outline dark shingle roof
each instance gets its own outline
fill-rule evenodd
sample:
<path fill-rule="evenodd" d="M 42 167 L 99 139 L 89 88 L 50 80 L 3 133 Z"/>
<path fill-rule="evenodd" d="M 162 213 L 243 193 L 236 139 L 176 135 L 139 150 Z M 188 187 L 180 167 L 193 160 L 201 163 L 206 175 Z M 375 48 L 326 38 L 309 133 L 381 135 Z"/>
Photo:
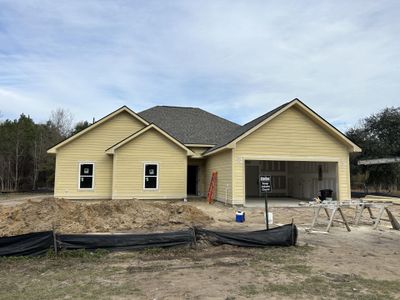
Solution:
<path fill-rule="evenodd" d="M 212 148 L 208 149 L 205 153 L 206 153 L 210 152 L 227 145 L 228 144 L 249 130 L 265 120 L 288 105 L 292 102 L 298 100 L 297 98 L 289 102 L 285 103 L 278 107 L 255 119 L 232 131 L 222 140 Z"/>
<path fill-rule="evenodd" d="M 156 106 L 139 113 L 139 115 L 147 121 L 155 124 L 170 134 L 179 141 L 185 144 L 207 144 L 216 145 L 228 138 L 232 132 L 242 127 L 237 124 L 217 116 L 198 108 L 186 107 L 162 106 Z"/>

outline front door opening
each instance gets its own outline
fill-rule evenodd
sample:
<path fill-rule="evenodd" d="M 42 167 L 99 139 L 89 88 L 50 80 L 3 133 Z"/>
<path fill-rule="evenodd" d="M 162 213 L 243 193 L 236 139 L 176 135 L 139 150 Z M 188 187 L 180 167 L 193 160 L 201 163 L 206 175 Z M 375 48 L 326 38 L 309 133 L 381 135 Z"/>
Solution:
<path fill-rule="evenodd" d="M 187 182 L 187 194 L 190 195 L 197 195 L 198 193 L 198 166 L 193 166 L 189 165 L 188 167 Z"/>

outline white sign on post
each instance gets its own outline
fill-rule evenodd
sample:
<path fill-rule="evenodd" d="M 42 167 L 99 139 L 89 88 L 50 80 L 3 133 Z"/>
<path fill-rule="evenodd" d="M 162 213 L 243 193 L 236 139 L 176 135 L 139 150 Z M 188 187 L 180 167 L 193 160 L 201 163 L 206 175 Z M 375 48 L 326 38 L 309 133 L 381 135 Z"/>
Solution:
<path fill-rule="evenodd" d="M 272 191 L 271 178 L 271 176 L 269 175 L 263 175 L 265 176 L 260 176 L 261 192 L 265 193 L 270 192 Z"/>
<path fill-rule="evenodd" d="M 265 175 L 259 177 L 261 188 L 261 192 L 264 193 L 265 193 L 265 215 L 266 229 L 269 230 L 269 227 L 270 223 L 269 218 L 267 194 L 272 191 L 271 176 L 269 175 Z"/>

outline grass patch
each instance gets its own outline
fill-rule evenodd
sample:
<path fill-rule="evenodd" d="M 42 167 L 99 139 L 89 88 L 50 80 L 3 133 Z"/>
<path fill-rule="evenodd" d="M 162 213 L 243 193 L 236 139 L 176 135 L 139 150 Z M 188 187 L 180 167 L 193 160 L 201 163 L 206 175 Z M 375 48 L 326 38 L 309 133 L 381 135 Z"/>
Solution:
<path fill-rule="evenodd" d="M 301 264 L 295 264 L 293 265 L 289 264 L 283 266 L 282 269 L 289 272 L 290 273 L 304 274 L 305 275 L 311 274 L 312 270 L 312 269 L 310 266 Z"/>
<path fill-rule="evenodd" d="M 258 252 L 256 257 L 258 261 L 259 260 L 276 264 L 294 264 L 304 259 L 313 249 L 312 247 L 308 246 L 293 246 L 284 248 L 280 247 L 274 247 L 266 248 Z"/>
<path fill-rule="evenodd" d="M 324 299 L 338 298 L 343 299 L 395 299 L 394 296 L 400 294 L 400 281 L 395 281 L 373 280 L 354 275 L 328 274 L 323 274 L 319 276 L 314 275 L 303 280 L 283 284 L 277 283 L 269 283 L 264 286 L 263 293 L 292 297 L 300 295 L 312 296 Z"/>
<path fill-rule="evenodd" d="M 91 251 L 83 249 L 79 249 L 77 250 L 66 250 L 59 252 L 57 256 L 55 255 L 54 251 L 51 250 L 47 255 L 49 257 L 54 258 L 67 259 L 71 258 L 74 259 L 76 258 L 86 260 L 100 259 L 110 254 L 110 251 L 103 249 L 97 249 L 93 251 Z"/>
<path fill-rule="evenodd" d="M 240 292 L 243 296 L 250 297 L 254 296 L 260 293 L 261 292 L 257 287 L 257 286 L 253 284 L 248 284 L 250 285 L 243 285 L 239 287 L 240 291 Z"/>
<path fill-rule="evenodd" d="M 38 257 L 18 257 L 2 258 L 0 261 L 0 279 L 2 283 L 0 286 L 0 300 L 5 299 L 55 299 L 68 297 L 70 299 L 110 299 L 111 297 L 126 296 L 132 298 L 136 298 L 143 294 L 132 277 L 126 276 L 126 269 L 117 266 L 113 266 L 110 262 L 118 262 L 120 258 L 114 258 L 106 251 L 94 251 L 75 250 L 71 251 L 61 251 L 57 257 L 51 251 L 44 256 Z"/>
<path fill-rule="evenodd" d="M 0 258 L 0 299 L 56 299 L 60 298 L 77 299 L 99 299 L 122 298 L 133 299 L 158 297 L 164 293 L 171 298 L 182 298 L 188 286 L 182 285 L 187 279 L 200 277 L 202 281 L 200 285 L 193 283 L 196 288 L 195 293 L 199 292 L 199 287 L 209 284 L 215 284 L 215 274 L 221 274 L 219 283 L 222 290 L 226 290 L 226 285 L 232 284 L 231 279 L 236 276 L 238 270 L 245 273 L 240 282 L 235 281 L 229 295 L 229 299 L 245 297 L 249 298 L 273 296 L 277 298 L 358 299 L 376 300 L 383 299 L 395 299 L 400 293 L 400 281 L 391 281 L 368 279 L 359 276 L 328 273 L 320 273 L 307 265 L 307 257 L 314 248 L 306 246 L 299 247 L 254 249 L 230 247 L 216 247 L 198 250 L 187 248 L 158 249 L 154 248 L 131 252 L 111 253 L 103 250 L 90 252 L 85 250 L 61 251 L 57 257 L 52 251 L 41 257 L 20 257 Z M 156 285 L 159 294 L 154 294 L 149 286 L 150 281 Z"/>

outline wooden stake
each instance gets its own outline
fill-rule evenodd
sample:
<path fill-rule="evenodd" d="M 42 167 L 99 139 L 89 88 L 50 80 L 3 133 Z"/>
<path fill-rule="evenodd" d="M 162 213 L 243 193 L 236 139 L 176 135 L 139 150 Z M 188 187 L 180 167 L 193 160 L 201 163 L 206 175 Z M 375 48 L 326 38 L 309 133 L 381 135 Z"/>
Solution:
<path fill-rule="evenodd" d="M 380 222 L 382 216 L 385 210 L 385 208 L 386 207 L 382 206 L 379 212 L 379 213 L 378 217 L 374 220 L 375 223 L 373 229 L 377 229 L 378 226 Z"/>
<path fill-rule="evenodd" d="M 337 208 L 335 206 L 332 211 L 331 217 L 326 229 L 326 232 L 329 232 L 331 226 L 333 222 L 334 218 Z"/>
<path fill-rule="evenodd" d="M 389 210 L 387 207 L 385 209 L 386 211 L 393 228 L 393 229 L 400 230 L 400 225 L 396 218 L 393 215 Z"/>
<path fill-rule="evenodd" d="M 339 206 L 338 210 L 341 216 L 346 227 L 349 232 L 351 231 L 351 230 L 348 224 L 344 214 L 343 213 L 340 207 Z"/>
<path fill-rule="evenodd" d="M 320 211 L 322 207 L 320 206 L 316 207 L 318 208 L 314 208 L 314 216 L 310 229 L 310 231 L 312 231 L 317 221 Z"/>
<path fill-rule="evenodd" d="M 355 225 L 357 226 L 359 223 L 361 219 L 363 212 L 365 208 L 365 204 L 363 203 L 360 207 L 358 217 L 356 218 Z"/>

